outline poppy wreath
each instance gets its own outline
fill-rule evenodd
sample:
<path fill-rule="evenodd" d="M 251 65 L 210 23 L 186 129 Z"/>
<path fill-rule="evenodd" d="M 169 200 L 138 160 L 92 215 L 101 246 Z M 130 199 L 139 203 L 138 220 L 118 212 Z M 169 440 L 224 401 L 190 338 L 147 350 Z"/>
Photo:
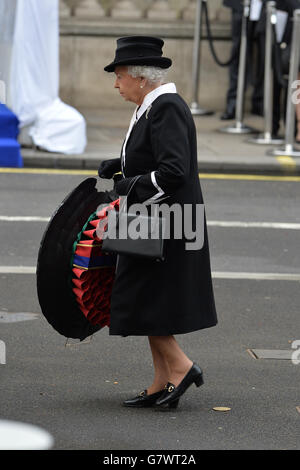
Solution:
<path fill-rule="evenodd" d="M 87 178 L 71 191 L 58 207 L 52 216 L 41 239 L 37 260 L 36 279 L 37 294 L 42 313 L 48 322 L 57 332 L 66 337 L 83 340 L 109 324 L 110 296 L 115 272 L 116 256 L 103 254 L 101 250 L 101 230 L 97 229 L 100 221 L 105 222 L 105 213 L 112 208 L 118 208 L 119 201 L 115 191 L 98 191 L 96 187 L 97 180 L 93 178 Z M 99 206 L 104 209 L 100 211 Z"/>
<path fill-rule="evenodd" d="M 73 294 L 80 309 L 87 319 L 92 325 L 109 326 L 110 322 L 110 301 L 115 271 L 116 255 L 108 254 L 102 252 L 102 236 L 107 224 L 108 212 L 111 210 L 119 210 L 119 198 L 99 211 L 92 214 L 77 237 L 73 247 L 73 254 L 71 262 L 72 270 L 70 282 Z"/>

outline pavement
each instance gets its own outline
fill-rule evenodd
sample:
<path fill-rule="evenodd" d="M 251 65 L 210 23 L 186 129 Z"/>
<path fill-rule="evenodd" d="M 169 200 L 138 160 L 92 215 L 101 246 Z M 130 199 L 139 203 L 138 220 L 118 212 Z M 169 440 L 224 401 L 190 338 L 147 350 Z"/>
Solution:
<path fill-rule="evenodd" d="M 251 143 L 249 140 L 264 132 L 265 127 L 264 118 L 245 113 L 243 124 L 248 127 L 251 132 L 242 134 L 220 132 L 226 126 L 236 126 L 235 120 L 231 121 L 220 121 L 220 112 L 216 112 L 212 115 L 204 116 L 194 116 L 197 132 L 199 172 L 244 173 L 290 175 L 300 175 L 300 146 L 295 146 L 295 150 L 299 150 L 299 156 L 294 157 L 283 155 L 276 156 L 267 154 L 274 149 L 284 149 L 284 141 L 281 145 Z M 132 113 L 133 108 L 129 103 L 128 106 L 118 109 L 80 109 L 87 122 L 87 145 L 84 153 L 77 155 L 67 155 L 42 151 L 38 149 L 22 147 L 22 154 L 25 167 L 80 169 L 94 170 L 98 168 L 100 161 L 120 155 L 120 149 L 126 133 Z"/>

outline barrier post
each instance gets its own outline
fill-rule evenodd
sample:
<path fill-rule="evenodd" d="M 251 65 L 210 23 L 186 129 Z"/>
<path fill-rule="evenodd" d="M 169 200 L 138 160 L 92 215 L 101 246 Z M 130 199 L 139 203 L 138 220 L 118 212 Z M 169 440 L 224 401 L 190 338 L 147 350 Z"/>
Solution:
<path fill-rule="evenodd" d="M 295 104 L 293 96 L 294 96 L 295 84 L 297 85 L 300 61 L 300 9 L 294 10 L 293 21 L 293 26 L 292 41 L 289 74 L 287 105 L 286 114 L 285 137 L 284 148 L 274 149 L 267 152 L 268 155 L 281 156 L 300 157 L 300 151 L 295 150 L 293 145 L 295 140 Z"/>
<path fill-rule="evenodd" d="M 250 0 L 244 0 L 243 5 L 243 12 L 241 32 L 241 38 L 239 60 L 238 78 L 235 122 L 234 126 L 227 126 L 218 130 L 223 133 L 240 134 L 253 133 L 258 131 L 250 127 L 243 124 L 244 95 L 245 91 L 246 67 L 247 41 L 247 28 L 250 11 Z"/>
<path fill-rule="evenodd" d="M 190 109 L 193 115 L 203 116 L 208 115 L 214 114 L 214 112 L 203 109 L 199 107 L 198 100 L 199 81 L 200 69 L 200 60 L 201 44 L 202 22 L 202 2 L 207 0 L 197 0 L 196 17 L 195 22 L 194 35 L 193 58 L 193 70 L 192 74 L 193 80 L 192 102 L 190 106 Z"/>
<path fill-rule="evenodd" d="M 276 1 L 267 1 L 266 10 L 266 28 L 265 51 L 264 85 L 264 132 L 251 139 L 248 140 L 249 143 L 268 145 L 280 144 L 284 141 L 282 138 L 272 137 L 272 131 L 273 107 L 273 86 L 274 88 L 273 75 L 272 57 L 273 47 L 273 25 L 275 25 L 277 21 L 276 10 Z"/>

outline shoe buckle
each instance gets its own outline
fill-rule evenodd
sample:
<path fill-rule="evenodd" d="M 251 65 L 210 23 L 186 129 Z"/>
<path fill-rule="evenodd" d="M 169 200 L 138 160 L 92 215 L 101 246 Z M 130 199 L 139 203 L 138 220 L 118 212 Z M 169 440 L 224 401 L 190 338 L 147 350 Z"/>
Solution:
<path fill-rule="evenodd" d="M 140 392 L 139 395 L 140 396 L 145 396 L 146 395 L 145 390 L 144 390 Z"/>
<path fill-rule="evenodd" d="M 172 393 L 171 392 L 175 389 L 175 386 L 174 385 L 170 385 L 168 388 L 168 392 Z"/>

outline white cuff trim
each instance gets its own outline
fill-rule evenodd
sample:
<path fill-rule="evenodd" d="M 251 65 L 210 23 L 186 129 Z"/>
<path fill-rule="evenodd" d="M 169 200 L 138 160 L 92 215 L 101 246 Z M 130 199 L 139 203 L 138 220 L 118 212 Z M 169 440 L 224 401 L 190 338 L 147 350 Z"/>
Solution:
<path fill-rule="evenodd" d="M 155 200 L 161 197 L 165 194 L 163 190 L 161 189 L 157 183 L 155 176 L 155 171 L 154 171 L 152 172 L 151 173 L 151 180 L 153 185 L 154 185 L 158 192 L 153 196 L 152 196 L 151 200 Z"/>

